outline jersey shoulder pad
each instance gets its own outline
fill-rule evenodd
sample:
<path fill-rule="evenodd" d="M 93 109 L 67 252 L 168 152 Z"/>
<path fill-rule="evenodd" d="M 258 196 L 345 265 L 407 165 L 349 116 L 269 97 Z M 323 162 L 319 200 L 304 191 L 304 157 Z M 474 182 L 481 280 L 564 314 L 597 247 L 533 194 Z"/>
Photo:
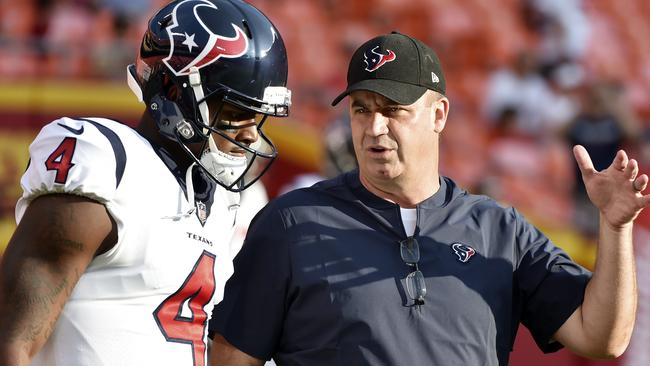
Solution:
<path fill-rule="evenodd" d="M 126 163 L 126 153 L 120 137 L 103 119 L 82 119 L 60 118 L 43 127 L 29 148 L 30 163 L 21 180 L 21 185 L 24 191 L 22 199 L 28 201 L 40 195 L 48 193 L 67 193 L 85 196 L 103 203 L 112 200 L 124 172 Z"/>

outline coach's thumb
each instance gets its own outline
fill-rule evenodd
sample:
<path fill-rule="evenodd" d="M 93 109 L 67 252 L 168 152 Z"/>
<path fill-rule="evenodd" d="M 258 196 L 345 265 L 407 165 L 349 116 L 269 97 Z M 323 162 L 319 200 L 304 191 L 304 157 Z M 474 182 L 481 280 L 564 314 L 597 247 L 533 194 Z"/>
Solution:
<path fill-rule="evenodd" d="M 573 148 L 573 153 L 579 168 L 583 176 L 584 177 L 588 176 L 596 172 L 591 159 L 588 153 L 584 147 L 580 145 L 575 145 Z"/>

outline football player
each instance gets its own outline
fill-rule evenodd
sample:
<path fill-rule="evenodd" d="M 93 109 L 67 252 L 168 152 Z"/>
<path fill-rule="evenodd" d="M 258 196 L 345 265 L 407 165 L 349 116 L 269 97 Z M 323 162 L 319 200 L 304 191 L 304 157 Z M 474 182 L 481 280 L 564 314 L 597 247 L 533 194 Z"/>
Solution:
<path fill-rule="evenodd" d="M 283 41 L 274 25 L 257 9 L 241 0 L 176 0 L 163 7 L 150 21 L 134 65 L 128 66 L 128 84 L 146 108 L 136 129 L 106 118 L 62 118 L 45 125 L 29 148 L 30 163 L 21 180 L 23 194 L 16 206 L 17 228 L 7 248 L 0 269 L 0 365 L 206 365 L 206 326 L 214 305 L 222 299 L 223 285 L 233 270 L 228 245 L 235 219 L 240 191 L 251 185 L 264 173 L 278 152 L 262 130 L 267 117 L 287 117 L 291 94 L 287 87 L 287 56 Z"/>

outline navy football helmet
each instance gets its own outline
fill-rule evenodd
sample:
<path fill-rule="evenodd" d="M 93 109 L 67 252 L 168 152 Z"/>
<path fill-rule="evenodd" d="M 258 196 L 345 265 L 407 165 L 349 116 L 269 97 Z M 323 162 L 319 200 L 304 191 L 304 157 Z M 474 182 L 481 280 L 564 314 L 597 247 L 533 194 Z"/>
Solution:
<path fill-rule="evenodd" d="M 276 148 L 263 132 L 262 127 L 268 116 L 283 117 L 288 116 L 292 93 L 286 88 L 288 68 L 286 50 L 280 34 L 268 18 L 252 5 L 240 0 L 176 0 L 167 5 L 151 18 L 135 64 L 129 65 L 127 74 L 129 85 L 140 101 L 144 102 L 162 135 L 179 143 L 185 152 L 219 184 L 231 191 L 240 191 L 251 185 L 266 171 L 277 154 Z M 258 141 L 249 146 L 239 143 L 224 132 L 219 116 L 225 103 L 257 116 Z M 213 139 L 213 134 L 217 134 L 246 151 L 246 158 L 238 159 L 219 151 Z M 203 143 L 208 147 L 197 157 L 186 144 Z M 169 93 L 169 84 L 175 86 L 176 93 Z"/>

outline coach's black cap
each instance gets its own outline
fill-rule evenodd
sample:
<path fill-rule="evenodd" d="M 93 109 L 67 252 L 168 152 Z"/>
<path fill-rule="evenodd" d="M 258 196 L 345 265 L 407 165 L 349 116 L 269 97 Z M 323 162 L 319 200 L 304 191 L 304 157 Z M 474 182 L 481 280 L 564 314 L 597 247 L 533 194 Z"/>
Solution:
<path fill-rule="evenodd" d="M 393 32 L 369 40 L 356 50 L 351 59 L 348 70 L 347 79 L 348 85 L 346 90 L 334 99 L 332 106 L 336 105 L 346 96 L 355 90 L 365 90 L 374 92 L 400 104 L 409 105 L 418 100 L 428 88 L 445 95 L 445 81 L 439 59 L 433 50 L 420 41 L 401 33 Z"/>

